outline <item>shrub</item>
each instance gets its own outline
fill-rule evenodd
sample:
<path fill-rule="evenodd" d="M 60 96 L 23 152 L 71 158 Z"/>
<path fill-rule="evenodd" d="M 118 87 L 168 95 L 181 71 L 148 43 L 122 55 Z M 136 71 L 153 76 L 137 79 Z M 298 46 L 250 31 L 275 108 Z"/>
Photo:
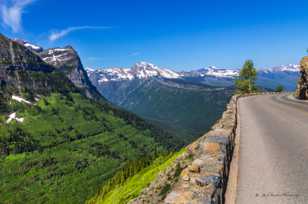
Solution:
<path fill-rule="evenodd" d="M 277 92 L 283 92 L 284 91 L 284 87 L 282 85 L 278 85 L 275 90 Z"/>

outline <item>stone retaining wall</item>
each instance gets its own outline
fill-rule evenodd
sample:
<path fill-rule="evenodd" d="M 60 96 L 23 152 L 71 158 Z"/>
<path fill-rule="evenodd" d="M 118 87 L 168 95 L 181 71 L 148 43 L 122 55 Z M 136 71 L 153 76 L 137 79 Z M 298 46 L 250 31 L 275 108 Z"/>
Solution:
<path fill-rule="evenodd" d="M 159 203 L 170 204 L 220 204 L 224 203 L 224 195 L 227 185 L 229 169 L 234 149 L 237 124 L 237 102 L 240 97 L 252 96 L 258 94 L 251 94 L 247 95 L 236 95 L 232 97 L 226 109 L 221 118 L 212 128 L 209 132 L 187 147 L 186 152 L 181 155 L 166 171 L 161 173 L 158 177 L 149 187 L 145 189 L 139 197 L 130 203 L 136 204 L 151 203 L 155 204 Z M 263 93 L 266 94 L 274 94 L 272 93 Z"/>

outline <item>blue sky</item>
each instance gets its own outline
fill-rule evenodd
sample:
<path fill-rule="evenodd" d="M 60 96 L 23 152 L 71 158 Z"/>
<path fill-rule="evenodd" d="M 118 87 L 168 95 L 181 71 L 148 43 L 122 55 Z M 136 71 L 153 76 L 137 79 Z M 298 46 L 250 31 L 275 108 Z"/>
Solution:
<path fill-rule="evenodd" d="M 143 0 L 90 0 L 86 1 L 68 0 L 63 1 L 47 0 L 0 0 L 1 21 L 0 32 L 12 38 L 22 38 L 44 46 L 45 48 L 58 46 L 71 45 L 77 49 L 85 66 L 98 67 L 120 66 L 129 67 L 137 61 L 148 61 L 160 66 L 180 70 L 188 70 L 213 65 L 220 67 L 240 67 L 246 59 L 252 59 L 258 67 L 265 67 L 283 64 L 298 63 L 299 59 L 305 54 L 308 47 L 308 1 L 300 0 L 286 1 L 270 0 L 246 1 L 236 0 Z"/>

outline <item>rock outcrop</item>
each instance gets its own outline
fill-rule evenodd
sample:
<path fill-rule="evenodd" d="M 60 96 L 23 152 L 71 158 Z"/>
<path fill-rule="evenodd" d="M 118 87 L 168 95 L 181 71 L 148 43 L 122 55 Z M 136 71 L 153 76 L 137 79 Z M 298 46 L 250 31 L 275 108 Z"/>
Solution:
<path fill-rule="evenodd" d="M 297 98 L 303 100 L 307 100 L 308 98 L 308 56 L 307 56 L 303 58 L 300 63 L 300 79 L 298 80 L 296 93 L 295 94 Z"/>

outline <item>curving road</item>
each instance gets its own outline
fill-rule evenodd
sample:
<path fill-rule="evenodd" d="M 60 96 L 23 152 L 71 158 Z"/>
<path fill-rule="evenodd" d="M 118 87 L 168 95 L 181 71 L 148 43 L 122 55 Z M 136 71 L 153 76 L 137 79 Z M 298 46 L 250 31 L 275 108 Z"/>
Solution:
<path fill-rule="evenodd" d="M 293 100 L 287 95 L 266 95 L 243 98 L 239 100 L 240 128 L 240 140 L 238 169 L 238 177 L 236 203 L 241 204 L 252 204 L 256 203 L 265 204 L 289 204 L 308 203 L 308 103 Z"/>

